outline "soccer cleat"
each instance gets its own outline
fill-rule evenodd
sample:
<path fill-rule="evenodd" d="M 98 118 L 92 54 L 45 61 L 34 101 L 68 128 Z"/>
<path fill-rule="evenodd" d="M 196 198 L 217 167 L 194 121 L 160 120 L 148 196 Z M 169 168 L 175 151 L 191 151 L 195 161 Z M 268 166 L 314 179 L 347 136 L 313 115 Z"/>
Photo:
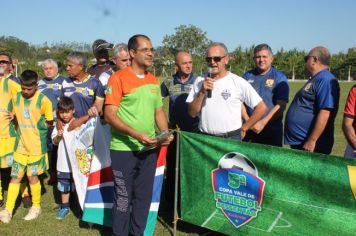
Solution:
<path fill-rule="evenodd" d="M 12 217 L 12 215 L 7 209 L 3 209 L 5 210 L 0 211 L 0 221 L 6 224 L 8 224 L 10 221 Z"/>
<path fill-rule="evenodd" d="M 67 207 L 63 208 L 59 208 L 58 213 L 57 211 L 56 219 L 61 220 L 65 218 L 69 213 L 69 208 Z"/>
<path fill-rule="evenodd" d="M 23 218 L 24 220 L 28 221 L 36 219 L 40 215 L 41 211 L 41 208 L 39 208 L 31 207 L 28 214 Z"/>
<path fill-rule="evenodd" d="M 22 199 L 23 204 L 24 208 L 30 208 L 32 205 L 32 198 L 29 196 L 24 196 Z"/>

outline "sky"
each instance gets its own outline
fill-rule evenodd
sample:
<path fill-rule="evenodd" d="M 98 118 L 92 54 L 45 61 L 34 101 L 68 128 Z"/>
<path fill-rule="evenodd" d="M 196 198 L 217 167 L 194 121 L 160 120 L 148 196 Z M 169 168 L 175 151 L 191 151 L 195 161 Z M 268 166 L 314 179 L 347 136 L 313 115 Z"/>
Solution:
<path fill-rule="evenodd" d="M 163 36 L 175 34 L 175 28 L 181 25 L 193 25 L 198 27 L 207 34 L 207 38 L 213 41 L 225 43 L 230 52 L 239 46 L 246 48 L 262 43 L 267 43 L 276 51 L 282 49 L 286 50 L 295 49 L 307 51 L 316 46 L 326 46 L 332 53 L 345 52 L 352 47 L 356 47 L 356 0 L 208 0 L 77 0 L 12 0 L 1 2 L 1 15 L 3 20 L 0 29 L 0 36 L 13 36 L 34 45 L 52 44 L 62 42 L 80 42 L 91 43 L 96 39 L 101 38 L 113 43 L 127 42 L 130 37 L 135 34 L 145 34 L 151 38 L 154 47 L 162 46 Z"/>

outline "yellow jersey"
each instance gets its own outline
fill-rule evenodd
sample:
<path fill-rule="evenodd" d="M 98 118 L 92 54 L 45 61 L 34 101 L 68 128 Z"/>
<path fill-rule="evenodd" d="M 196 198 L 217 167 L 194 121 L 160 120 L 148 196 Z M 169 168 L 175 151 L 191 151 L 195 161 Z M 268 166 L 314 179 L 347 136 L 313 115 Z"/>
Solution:
<path fill-rule="evenodd" d="M 18 124 L 17 137 L 15 147 L 15 152 L 22 154 L 31 155 L 39 155 L 47 153 L 47 130 L 46 121 L 52 121 L 53 119 L 52 104 L 48 97 L 37 90 L 33 97 L 29 99 L 24 98 L 21 92 L 17 93 L 13 98 L 13 108 Z"/>
<path fill-rule="evenodd" d="M 11 98 L 17 93 L 21 91 L 21 88 L 19 84 L 9 78 L 11 76 L 9 75 L 9 76 L 4 78 L 0 78 L 0 132 L 0 138 L 6 138 L 15 137 L 16 135 L 13 122 L 8 119 L 4 118 L 7 112 L 12 112 L 13 108 Z"/>

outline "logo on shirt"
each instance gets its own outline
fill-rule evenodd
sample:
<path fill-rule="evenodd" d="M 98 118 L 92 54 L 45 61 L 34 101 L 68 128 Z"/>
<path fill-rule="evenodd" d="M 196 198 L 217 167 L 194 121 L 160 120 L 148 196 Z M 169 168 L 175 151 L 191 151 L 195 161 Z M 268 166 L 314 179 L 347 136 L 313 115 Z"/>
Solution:
<path fill-rule="evenodd" d="M 26 119 L 30 119 L 30 110 L 28 109 L 24 109 L 23 112 L 23 117 Z"/>
<path fill-rule="evenodd" d="M 269 78 L 266 80 L 266 84 L 264 84 L 268 87 L 273 87 L 274 83 L 274 79 L 273 78 Z"/>
<path fill-rule="evenodd" d="M 89 91 L 88 88 L 86 88 L 82 90 L 83 97 L 84 96 L 88 96 L 89 95 Z"/>
<path fill-rule="evenodd" d="M 106 94 L 112 94 L 112 86 L 107 86 L 106 91 L 105 95 Z"/>
<path fill-rule="evenodd" d="M 232 94 L 228 91 L 230 90 L 223 90 L 221 94 L 221 96 L 225 99 L 223 100 L 227 100 L 231 95 Z"/>
<path fill-rule="evenodd" d="M 309 91 L 312 85 L 312 83 L 307 83 L 304 88 L 305 91 Z"/>
<path fill-rule="evenodd" d="M 60 85 L 57 83 L 56 82 L 53 86 L 53 90 L 59 90 L 60 89 Z"/>

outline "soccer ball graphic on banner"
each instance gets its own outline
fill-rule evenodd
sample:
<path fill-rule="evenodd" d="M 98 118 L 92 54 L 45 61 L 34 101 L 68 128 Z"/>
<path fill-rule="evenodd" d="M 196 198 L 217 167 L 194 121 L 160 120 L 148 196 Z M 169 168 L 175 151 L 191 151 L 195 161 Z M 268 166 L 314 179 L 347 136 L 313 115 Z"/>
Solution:
<path fill-rule="evenodd" d="M 232 168 L 234 169 L 238 169 L 251 174 L 258 176 L 258 172 L 256 167 L 252 161 L 250 160 L 244 155 L 240 153 L 236 152 L 231 152 L 226 154 L 219 160 L 218 167 L 224 169 Z"/>

